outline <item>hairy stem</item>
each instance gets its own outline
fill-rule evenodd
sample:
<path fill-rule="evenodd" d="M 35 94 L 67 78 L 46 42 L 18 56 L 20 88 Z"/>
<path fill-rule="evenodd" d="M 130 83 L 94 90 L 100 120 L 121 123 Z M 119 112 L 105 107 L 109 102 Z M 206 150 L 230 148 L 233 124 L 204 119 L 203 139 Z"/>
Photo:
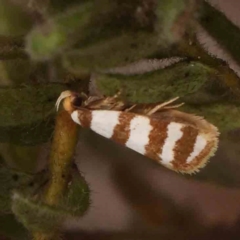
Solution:
<path fill-rule="evenodd" d="M 78 132 L 78 126 L 72 120 L 69 114 L 65 111 L 60 111 L 57 117 L 56 123 L 50 155 L 49 160 L 50 181 L 45 193 L 43 201 L 47 204 L 51 206 L 56 206 L 61 198 L 65 193 L 67 185 L 69 181 L 69 176 L 71 167 L 73 160 L 73 155 L 75 147 L 77 142 Z M 52 236 L 41 233 L 34 233 L 34 239 L 37 240 L 44 239 L 48 240 L 53 239 L 57 239 L 56 236 Z"/>

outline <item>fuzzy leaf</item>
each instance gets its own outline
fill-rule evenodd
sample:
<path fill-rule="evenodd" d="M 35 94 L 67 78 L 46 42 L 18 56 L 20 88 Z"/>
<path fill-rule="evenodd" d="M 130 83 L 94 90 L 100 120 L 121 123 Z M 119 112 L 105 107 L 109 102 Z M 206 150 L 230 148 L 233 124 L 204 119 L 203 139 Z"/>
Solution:
<path fill-rule="evenodd" d="M 182 97 L 184 102 L 189 103 L 196 103 L 200 104 L 207 103 L 221 99 L 223 90 L 215 80 L 215 71 L 208 67 L 200 63 L 194 62 L 189 63 L 181 62 L 164 69 L 161 69 L 140 75 L 141 74 L 128 76 L 117 74 L 97 74 L 95 79 L 93 79 L 93 83 L 102 94 L 107 95 L 114 95 L 120 90 L 122 91 L 122 95 L 127 102 L 134 103 L 153 103 L 166 101 L 177 96 Z M 215 88 L 214 92 L 211 90 Z"/>
<path fill-rule="evenodd" d="M 118 36 L 96 42 L 93 44 L 85 47 L 79 48 L 66 54 L 63 59 L 65 67 L 71 72 L 75 74 L 81 71 L 92 69 L 105 68 L 110 68 L 129 63 L 153 54 L 160 47 L 156 44 L 157 42 L 157 36 L 153 33 L 146 32 L 142 31 L 143 32 L 121 34 Z"/>
<path fill-rule="evenodd" d="M 64 195 L 60 197 L 59 204 L 52 206 L 48 205 L 41 201 L 35 199 L 31 196 L 33 192 L 23 188 L 21 192 L 14 192 L 13 197 L 12 210 L 19 220 L 28 229 L 32 231 L 41 232 L 52 232 L 61 226 L 64 220 L 71 217 L 76 217 L 82 215 L 88 209 L 89 203 L 89 190 L 88 186 L 83 177 L 82 178 L 76 170 L 72 176 L 72 180 L 68 187 L 67 191 Z M 45 190 L 41 188 L 38 192 L 38 196 L 42 196 L 41 190 Z"/>
<path fill-rule="evenodd" d="M 78 171 L 74 171 L 73 173 L 72 171 L 72 179 L 68 186 L 68 188 L 65 195 L 63 196 L 62 200 L 58 206 L 62 208 L 70 214 L 77 217 L 83 215 L 88 208 L 90 203 L 89 197 L 90 193 L 89 187 L 84 178 L 80 175 Z"/>
<path fill-rule="evenodd" d="M 226 17 L 224 13 L 218 10 L 211 5 L 206 1 L 205 0 L 202 9 L 202 15 L 200 21 L 202 25 L 211 36 L 215 38 L 216 41 L 230 53 L 235 60 L 239 63 L 240 61 L 240 50 L 239 46 L 240 36 L 240 29 Z"/>
<path fill-rule="evenodd" d="M 2 105 L 2 113 L 0 117 L 0 142 L 9 142 L 27 145 L 31 145 L 48 141 L 53 128 L 53 118 L 55 111 L 54 105 L 59 93 L 63 91 L 64 87 L 63 85 L 55 84 L 43 84 L 41 85 L 12 88 L 0 88 L 0 100 L 3 104 Z"/>
<path fill-rule="evenodd" d="M 38 164 L 39 157 L 38 157 L 42 150 L 43 149 L 41 145 L 29 146 L 18 145 L 9 143 L 0 143 L 0 153 L 4 158 L 5 161 L 7 165 L 19 170 L 20 171 L 22 171 L 30 173 L 35 172 L 36 169 Z"/>
<path fill-rule="evenodd" d="M 8 167 L 1 166 L 0 169 L 0 212 L 3 213 L 10 213 L 11 211 L 11 197 L 12 191 L 17 189 L 19 190 L 21 189 L 28 193 L 33 192 L 45 181 L 46 177 L 44 172 L 35 175 L 33 174 L 29 174 L 11 169 L 7 168 Z"/>
<path fill-rule="evenodd" d="M 240 124 L 240 108 L 239 104 L 234 104 L 225 102 L 222 102 L 218 103 L 209 104 L 201 105 L 191 105 L 191 104 L 183 106 L 180 110 L 195 114 L 195 115 L 202 116 L 208 120 L 210 122 L 218 127 L 220 131 L 220 133 L 223 133 L 239 128 Z"/>
<path fill-rule="evenodd" d="M 64 214 L 60 211 L 37 201 L 35 201 L 30 197 L 24 195 L 17 192 L 16 191 L 13 195 L 12 206 L 12 210 L 15 215 L 20 222 L 29 230 L 39 232 L 37 231 L 44 232 L 53 232 L 60 227 L 61 224 L 64 218 Z"/>

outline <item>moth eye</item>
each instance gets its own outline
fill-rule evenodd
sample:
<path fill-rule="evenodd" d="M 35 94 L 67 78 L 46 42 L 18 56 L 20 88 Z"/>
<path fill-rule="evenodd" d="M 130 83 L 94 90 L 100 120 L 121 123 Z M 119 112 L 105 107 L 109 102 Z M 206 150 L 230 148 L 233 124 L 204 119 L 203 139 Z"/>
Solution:
<path fill-rule="evenodd" d="M 74 98 L 72 102 L 73 106 L 78 107 L 82 106 L 83 101 L 82 97 L 78 96 L 74 97 Z"/>

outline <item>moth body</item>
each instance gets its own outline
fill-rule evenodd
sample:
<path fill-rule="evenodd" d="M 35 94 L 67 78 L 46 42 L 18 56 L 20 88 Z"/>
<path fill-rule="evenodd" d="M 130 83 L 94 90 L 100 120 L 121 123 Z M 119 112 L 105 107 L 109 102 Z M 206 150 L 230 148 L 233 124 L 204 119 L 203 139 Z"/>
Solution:
<path fill-rule="evenodd" d="M 111 110 L 99 110 L 79 109 L 70 113 L 73 121 L 85 128 L 89 128 L 98 134 L 125 146 L 156 161 L 166 167 L 177 172 L 188 173 L 192 173 L 197 172 L 200 168 L 204 167 L 207 161 L 215 153 L 218 143 L 218 131 L 216 127 L 202 118 L 189 114 L 173 110 L 163 111 L 156 115 L 142 115 L 137 113 Z"/>

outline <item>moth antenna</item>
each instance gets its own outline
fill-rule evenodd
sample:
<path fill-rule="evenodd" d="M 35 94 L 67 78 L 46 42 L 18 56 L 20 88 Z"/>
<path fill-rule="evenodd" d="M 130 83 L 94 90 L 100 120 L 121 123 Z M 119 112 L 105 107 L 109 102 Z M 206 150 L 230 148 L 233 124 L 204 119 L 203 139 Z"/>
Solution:
<path fill-rule="evenodd" d="M 72 96 L 72 92 L 69 90 L 65 90 L 67 91 L 62 92 L 58 98 L 55 105 L 57 112 L 59 109 L 59 107 L 62 100 L 68 97 Z"/>
<path fill-rule="evenodd" d="M 170 100 L 157 105 L 158 106 L 156 106 L 148 112 L 147 113 L 146 115 L 150 116 L 151 115 L 162 109 L 169 109 L 179 107 L 183 105 L 183 103 L 177 105 L 171 106 L 167 106 L 169 105 L 173 102 L 174 102 L 180 98 L 178 97 L 174 97 L 176 98 L 170 99 Z"/>

